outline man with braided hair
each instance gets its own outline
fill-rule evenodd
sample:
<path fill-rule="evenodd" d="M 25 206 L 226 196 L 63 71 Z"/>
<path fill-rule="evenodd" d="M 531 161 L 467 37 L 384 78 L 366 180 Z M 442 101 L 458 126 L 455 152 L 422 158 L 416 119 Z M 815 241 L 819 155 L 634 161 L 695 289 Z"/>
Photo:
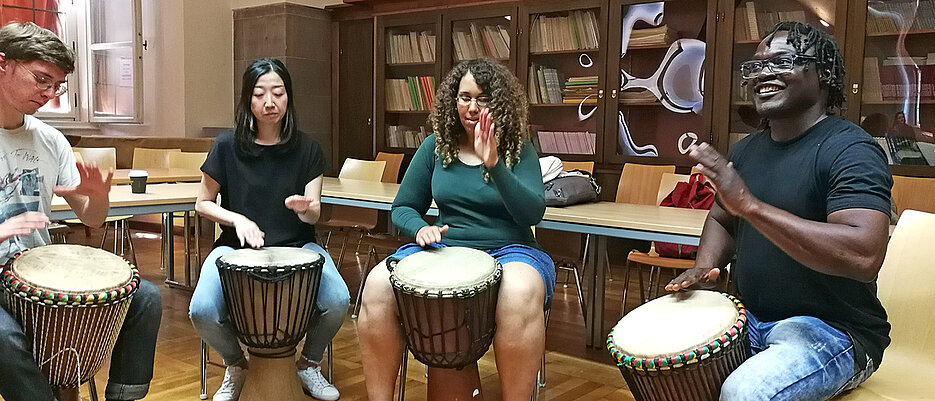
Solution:
<path fill-rule="evenodd" d="M 705 175 L 718 186 L 718 200 L 706 219 L 695 266 L 666 285 L 669 291 L 692 287 L 712 287 L 725 280 L 719 271 L 737 254 L 731 272 L 739 294 L 747 307 L 752 356 L 728 377 L 722 388 L 721 400 L 825 400 L 859 385 L 878 367 L 889 340 L 890 325 L 876 294 L 876 279 L 886 250 L 892 181 L 883 150 L 858 126 L 833 114 L 843 106 L 844 67 L 836 41 L 821 29 L 799 22 L 781 22 L 763 39 L 752 59 L 740 65 L 745 86 L 752 88 L 755 109 L 764 120 L 758 130 L 733 146 L 726 159 L 706 143 L 692 148 L 690 154 Z"/>

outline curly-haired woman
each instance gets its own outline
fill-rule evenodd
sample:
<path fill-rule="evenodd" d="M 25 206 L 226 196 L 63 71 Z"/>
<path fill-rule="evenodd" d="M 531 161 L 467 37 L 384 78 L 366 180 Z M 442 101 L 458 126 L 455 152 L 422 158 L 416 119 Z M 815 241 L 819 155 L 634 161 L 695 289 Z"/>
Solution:
<path fill-rule="evenodd" d="M 532 392 L 545 341 L 543 306 L 551 301 L 554 282 L 554 263 L 538 245 L 530 227 L 541 220 L 545 209 L 542 180 L 537 155 L 528 137 L 527 124 L 528 108 L 525 93 L 514 76 L 501 64 L 488 58 L 462 62 L 452 69 L 439 86 L 436 105 L 429 118 L 435 135 L 429 136 L 419 147 L 405 175 L 392 207 L 392 219 L 403 233 L 415 237 L 416 242 L 402 247 L 392 257 L 401 258 L 420 251 L 427 246 L 463 246 L 485 251 L 500 261 L 504 268 L 496 311 L 496 331 L 494 345 L 504 400 L 528 400 Z M 391 401 L 403 346 L 396 306 L 385 262 L 381 262 L 367 278 L 359 321 L 359 333 L 369 400 Z M 434 198 L 440 212 L 436 225 L 430 225 L 423 218 Z"/>

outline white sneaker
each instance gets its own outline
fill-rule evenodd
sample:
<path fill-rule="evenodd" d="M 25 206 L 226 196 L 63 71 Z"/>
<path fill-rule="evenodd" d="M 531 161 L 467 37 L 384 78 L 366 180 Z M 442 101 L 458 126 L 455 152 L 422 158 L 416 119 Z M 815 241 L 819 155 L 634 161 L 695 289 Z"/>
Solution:
<path fill-rule="evenodd" d="M 220 387 L 211 400 L 215 401 L 234 401 L 238 400 L 246 379 L 247 369 L 236 366 L 228 366 L 225 371 L 225 375 Z"/>
<path fill-rule="evenodd" d="M 298 370 L 298 375 L 302 383 L 303 388 L 305 392 L 314 398 L 321 400 L 330 401 L 339 400 L 340 394 L 336 388 L 323 377 L 320 367 L 311 367 L 303 370 Z"/>

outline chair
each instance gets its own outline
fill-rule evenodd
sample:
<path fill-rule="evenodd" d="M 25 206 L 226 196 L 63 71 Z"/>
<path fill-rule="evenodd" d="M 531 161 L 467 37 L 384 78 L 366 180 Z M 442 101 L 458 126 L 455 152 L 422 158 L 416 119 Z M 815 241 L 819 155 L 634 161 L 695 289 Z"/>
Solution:
<path fill-rule="evenodd" d="M 104 230 L 102 236 L 101 243 L 99 247 L 103 249 L 107 239 L 108 230 L 113 230 L 114 234 L 114 240 L 113 253 L 120 255 L 124 255 L 128 247 L 133 264 L 137 263 L 136 256 L 132 240 L 132 236 L 126 223 L 133 215 L 124 215 L 120 216 L 107 216 L 105 219 Z M 116 169 L 116 148 L 112 147 L 92 148 L 85 148 L 77 147 L 72 149 L 76 159 L 86 163 L 95 163 L 101 170 Z M 63 222 L 69 225 L 77 225 L 83 223 L 78 219 L 68 219 Z"/>
<path fill-rule="evenodd" d="M 162 168 L 169 168 L 169 154 L 175 152 L 181 152 L 181 149 L 164 149 L 142 148 L 136 147 L 133 151 L 132 169 Z"/>
<path fill-rule="evenodd" d="M 592 161 L 566 161 L 562 160 L 563 171 L 580 170 L 586 171 L 593 174 L 594 164 L 596 164 Z"/>
<path fill-rule="evenodd" d="M 912 209 L 931 213 L 935 213 L 935 178 L 927 178 L 900 176 L 893 176 L 892 199 L 900 213 L 904 210 Z"/>
<path fill-rule="evenodd" d="M 397 183 L 399 171 L 405 154 L 378 152 L 375 161 L 385 161 L 386 163 L 381 181 L 385 183 Z"/>
<path fill-rule="evenodd" d="M 935 309 L 925 306 L 935 303 L 935 291 L 931 291 L 935 283 L 935 262 L 931 256 L 931 248 L 924 246 L 923 239 L 935 238 L 935 214 L 906 209 L 902 215 L 889 242 L 883 266 L 877 279 L 878 297 L 885 308 L 892 328 L 890 333 L 891 341 L 881 365 L 871 377 L 857 388 L 835 399 L 841 401 L 886 400 L 910 400 L 935 399 L 932 391 L 932 379 L 935 375 L 935 364 L 930 356 L 935 350 Z"/>
<path fill-rule="evenodd" d="M 627 313 L 625 308 L 628 290 L 631 265 L 636 265 L 638 269 L 638 277 L 640 288 L 640 303 L 645 302 L 647 298 L 652 298 L 661 270 L 656 268 L 663 268 L 681 270 L 691 269 L 694 265 L 694 260 L 690 259 L 670 258 L 661 256 L 656 253 L 653 246 L 648 253 L 633 250 L 628 253 L 622 294 L 621 307 L 622 313 Z M 661 176 L 655 204 L 660 204 L 672 191 L 679 182 L 687 182 L 691 176 L 681 174 L 665 173 Z M 650 279 L 648 287 L 648 292 L 644 292 L 642 277 L 642 265 L 650 266 Z"/>
<path fill-rule="evenodd" d="M 328 250 L 332 233 L 335 229 L 345 231 L 339 256 L 336 260 L 337 267 L 342 264 L 350 231 L 355 231 L 360 233 L 358 241 L 358 248 L 365 234 L 374 229 L 378 221 L 378 210 L 372 209 L 334 205 L 322 205 L 321 216 L 316 226 L 329 228 L 329 233 L 324 243 L 324 247 Z M 387 161 L 371 161 L 346 158 L 339 173 L 339 178 L 376 182 L 381 182 Z M 360 268 L 362 277 L 364 273 L 364 268 Z"/>
<path fill-rule="evenodd" d="M 206 160 L 207 152 L 183 152 L 172 152 L 168 153 L 168 168 L 182 168 L 186 169 L 199 170 Z"/>
<path fill-rule="evenodd" d="M 110 169 L 116 169 L 117 165 L 116 160 L 116 148 L 112 147 L 92 148 L 86 148 L 76 147 L 72 149 L 77 161 L 79 161 L 98 164 L 96 165 L 103 170 Z"/>
<path fill-rule="evenodd" d="M 659 191 L 659 187 L 663 173 L 675 173 L 675 166 L 671 165 L 644 165 L 628 163 L 624 165 L 618 184 L 615 202 L 620 203 L 626 203 L 646 205 L 658 205 L 655 200 Z"/>

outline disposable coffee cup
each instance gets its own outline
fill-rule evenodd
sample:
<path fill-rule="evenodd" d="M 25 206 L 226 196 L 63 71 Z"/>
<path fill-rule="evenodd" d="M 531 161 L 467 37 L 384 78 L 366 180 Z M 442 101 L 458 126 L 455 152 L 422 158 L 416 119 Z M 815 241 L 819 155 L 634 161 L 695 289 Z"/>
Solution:
<path fill-rule="evenodd" d="M 146 193 L 146 184 L 148 176 L 148 172 L 145 170 L 131 170 L 128 175 L 131 182 L 131 193 Z"/>

